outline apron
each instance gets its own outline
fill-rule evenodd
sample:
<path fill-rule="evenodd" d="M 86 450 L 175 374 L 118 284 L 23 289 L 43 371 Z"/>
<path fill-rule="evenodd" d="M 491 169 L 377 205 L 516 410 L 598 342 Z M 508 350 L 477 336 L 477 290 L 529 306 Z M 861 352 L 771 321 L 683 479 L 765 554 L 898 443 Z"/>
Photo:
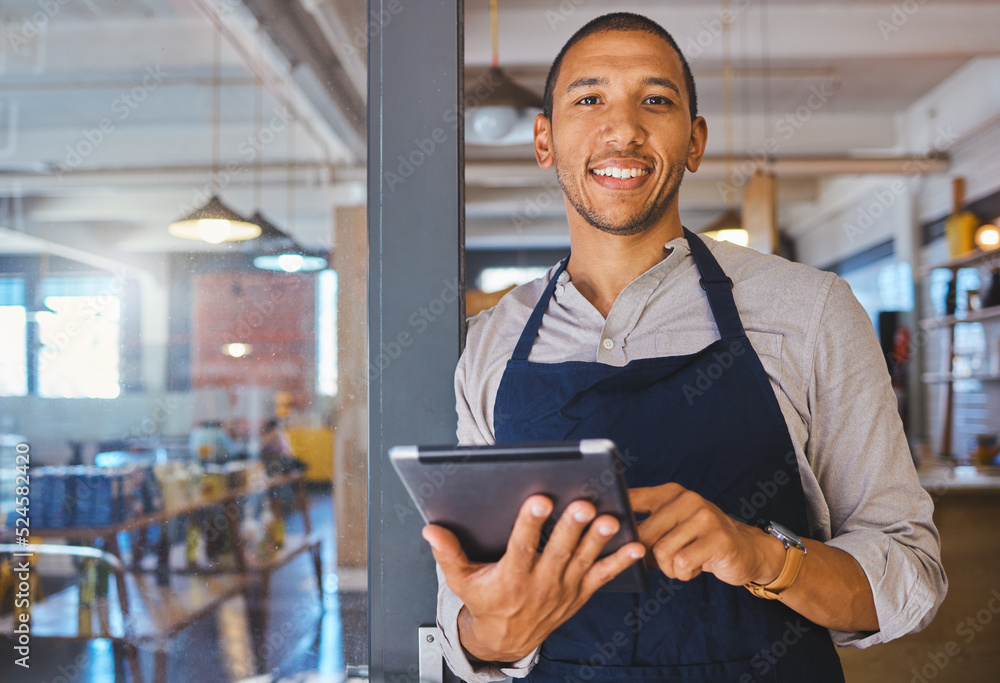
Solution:
<path fill-rule="evenodd" d="M 694 354 L 633 360 L 623 367 L 580 361 L 538 363 L 527 361 L 556 283 L 569 258 L 563 261 L 536 305 L 507 364 L 495 399 L 494 424 L 497 443 L 531 442 L 610 438 L 619 446 L 629 488 L 675 482 L 694 491 L 741 521 L 773 520 L 804 536 L 808 531 L 806 503 L 792 443 L 769 379 L 743 328 L 732 293 L 732 284 L 704 242 L 684 229 L 721 338 Z M 657 569 L 650 569 L 650 589 L 640 594 L 597 592 L 579 612 L 553 632 L 542 646 L 540 660 L 527 677 L 532 681 L 584 682 L 629 680 L 724 683 L 757 681 L 844 682 L 841 666 L 827 629 L 817 626 L 779 602 L 756 598 L 741 586 L 729 586 L 707 573 L 685 582 L 670 579 Z"/>

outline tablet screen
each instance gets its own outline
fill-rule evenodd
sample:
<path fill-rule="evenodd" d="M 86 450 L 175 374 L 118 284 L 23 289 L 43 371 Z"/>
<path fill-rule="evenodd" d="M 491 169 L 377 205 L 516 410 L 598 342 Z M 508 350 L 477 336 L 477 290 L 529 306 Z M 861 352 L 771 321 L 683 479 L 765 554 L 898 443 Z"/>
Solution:
<path fill-rule="evenodd" d="M 523 501 L 533 494 L 547 495 L 555 504 L 547 530 L 573 500 L 585 499 L 594 504 L 598 514 L 611 514 L 620 521 L 620 530 L 606 544 L 602 557 L 638 538 L 623 476 L 624 468 L 614 443 L 604 439 L 590 439 L 576 442 L 487 446 L 403 446 L 390 449 L 390 459 L 410 495 L 412 507 L 419 511 L 425 522 L 441 525 L 455 533 L 468 557 L 476 562 L 497 562 L 504 554 L 509 536 Z M 601 590 L 642 591 L 647 584 L 646 572 L 640 559 Z"/>

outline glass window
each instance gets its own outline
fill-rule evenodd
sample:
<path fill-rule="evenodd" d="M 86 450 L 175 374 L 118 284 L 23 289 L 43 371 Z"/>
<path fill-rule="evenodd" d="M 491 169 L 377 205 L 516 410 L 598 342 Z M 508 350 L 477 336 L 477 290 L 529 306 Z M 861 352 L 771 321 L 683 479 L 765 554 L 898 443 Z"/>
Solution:
<path fill-rule="evenodd" d="M 27 392 L 27 356 L 26 333 L 27 323 L 23 280 L 14 278 L 0 278 L 0 328 L 3 332 L 0 336 L 0 396 L 24 396 Z"/>
<path fill-rule="evenodd" d="M 33 559 L 31 590 L 31 679 L 225 681 L 265 678 L 344 680 L 347 664 L 367 664 L 365 438 L 337 442 L 336 429 L 345 425 L 363 438 L 366 427 L 366 260 L 354 259 L 351 278 L 337 278 L 334 247 L 344 239 L 366 245 L 366 49 L 345 39 L 367 31 L 367 3 L 355 1 L 315 3 L 227 0 L 3 0 L 0 70 L 0 481 L 0 544 L 13 541 L 19 509 L 30 519 L 29 542 L 54 549 Z M 29 506 L 13 506 L 18 456 L 30 456 Z M 334 479 L 350 471 L 351 503 L 334 513 Z M 22 668 L 0 657 L 0 680 L 25 680 Z M 123 574 L 91 555 L 95 549 L 120 558 Z M 0 598 L 0 641 L 12 618 L 8 602 Z M 10 568 L 11 556 L 0 553 L 0 578 Z M 352 392 L 337 392 L 343 378 L 353 378 Z"/>
<path fill-rule="evenodd" d="M 116 398 L 120 392 L 120 298 L 112 293 L 113 280 L 102 278 L 48 278 L 42 284 L 44 306 L 50 310 L 34 313 L 40 341 L 38 356 L 38 395 L 47 398 Z"/>

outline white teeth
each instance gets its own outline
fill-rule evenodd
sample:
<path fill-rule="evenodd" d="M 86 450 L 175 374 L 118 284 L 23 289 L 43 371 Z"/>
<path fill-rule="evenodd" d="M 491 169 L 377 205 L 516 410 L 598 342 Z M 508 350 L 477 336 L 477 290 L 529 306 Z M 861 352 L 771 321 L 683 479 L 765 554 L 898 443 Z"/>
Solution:
<path fill-rule="evenodd" d="M 593 173 L 603 176 L 608 176 L 616 178 L 629 178 L 643 176 L 649 174 L 649 171 L 644 169 L 608 167 L 603 169 L 594 169 Z"/>

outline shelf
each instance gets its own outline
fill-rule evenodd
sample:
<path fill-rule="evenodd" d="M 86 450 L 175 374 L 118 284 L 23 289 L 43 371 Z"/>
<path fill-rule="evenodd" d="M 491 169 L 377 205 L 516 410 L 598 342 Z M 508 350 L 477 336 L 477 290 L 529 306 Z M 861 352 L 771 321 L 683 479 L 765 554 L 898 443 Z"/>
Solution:
<path fill-rule="evenodd" d="M 965 267 L 971 267 L 987 261 L 993 258 L 1000 266 L 1000 249 L 985 252 L 981 250 L 977 249 L 966 254 L 958 256 L 941 263 L 926 265 L 920 268 L 921 275 L 926 276 L 933 270 L 942 269 L 951 269 L 953 270 Z"/>
<path fill-rule="evenodd" d="M 988 320 L 1000 318 L 1000 306 L 994 306 L 988 308 L 967 312 L 964 318 L 959 318 L 953 315 L 922 320 L 920 324 L 923 329 L 927 330 L 942 327 L 954 326 L 961 323 L 982 322 Z"/>
<path fill-rule="evenodd" d="M 965 380 L 990 381 L 1000 381 L 1000 374 L 990 373 L 975 373 L 965 376 L 956 376 L 952 373 L 924 373 L 921 380 L 925 383 L 944 383 Z"/>

